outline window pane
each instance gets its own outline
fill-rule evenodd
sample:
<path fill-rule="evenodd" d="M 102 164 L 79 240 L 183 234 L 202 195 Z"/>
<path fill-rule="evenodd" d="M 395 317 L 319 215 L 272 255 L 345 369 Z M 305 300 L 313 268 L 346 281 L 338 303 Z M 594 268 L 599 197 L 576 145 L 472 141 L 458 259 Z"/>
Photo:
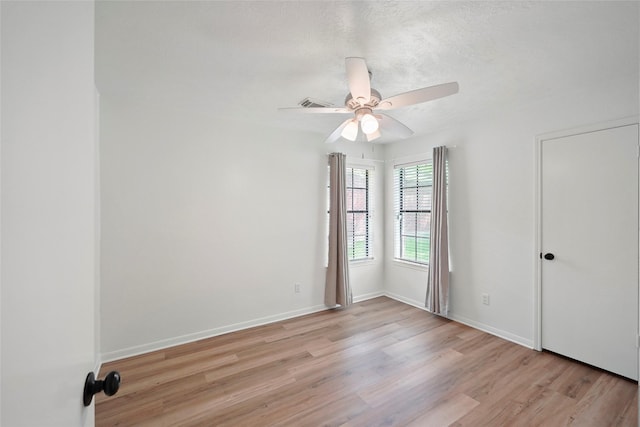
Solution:
<path fill-rule="evenodd" d="M 416 203 L 416 210 L 431 210 L 432 190 L 432 186 L 427 187 L 417 187 Z"/>
<path fill-rule="evenodd" d="M 415 187 L 411 187 L 409 188 L 404 188 L 402 191 L 402 199 L 403 203 L 402 208 L 404 210 L 417 210 L 417 196 Z"/>
<path fill-rule="evenodd" d="M 346 168 L 346 187 L 353 187 L 353 169 L 351 168 Z"/>
<path fill-rule="evenodd" d="M 366 239 L 366 236 L 359 236 L 355 235 L 354 238 L 353 259 L 360 259 L 368 257 L 368 247 Z"/>
<path fill-rule="evenodd" d="M 369 172 L 365 169 L 353 169 L 353 187 L 364 188 L 368 187 L 367 186 L 367 172 Z"/>
<path fill-rule="evenodd" d="M 412 186 L 416 186 L 417 184 L 417 169 L 418 168 L 414 167 L 403 168 L 403 172 L 401 175 L 403 179 L 401 184 L 403 187 Z"/>
<path fill-rule="evenodd" d="M 425 238 L 416 238 L 416 261 L 424 263 L 428 263 L 429 259 L 429 251 L 430 243 L 429 239 Z"/>
<path fill-rule="evenodd" d="M 432 186 L 432 163 L 430 162 L 426 164 L 421 164 L 416 166 L 416 172 L 418 185 L 423 186 L 427 185 Z"/>
<path fill-rule="evenodd" d="M 353 213 L 354 222 L 353 229 L 354 234 L 359 235 L 366 235 L 368 230 L 367 223 L 367 213 Z"/>
<path fill-rule="evenodd" d="M 430 229 L 430 213 L 417 213 L 416 216 L 416 235 L 420 237 L 429 237 Z"/>
<path fill-rule="evenodd" d="M 349 188 L 347 188 L 346 191 L 346 203 L 347 205 L 346 210 L 349 211 L 353 210 L 353 190 Z"/>
<path fill-rule="evenodd" d="M 347 213 L 347 235 L 349 236 L 353 234 L 354 228 L 354 217 L 353 219 L 354 214 L 352 213 Z"/>
<path fill-rule="evenodd" d="M 350 191 L 352 191 L 353 199 L 353 210 L 358 210 L 362 211 L 367 210 L 367 189 L 354 189 Z"/>
<path fill-rule="evenodd" d="M 416 223 L 417 221 L 415 213 L 404 213 L 403 216 L 402 227 L 401 234 L 406 235 L 416 235 Z"/>
<path fill-rule="evenodd" d="M 404 236 L 402 240 L 403 246 L 403 251 L 401 257 L 405 259 L 412 260 L 416 260 L 416 239 L 413 237 L 408 237 Z"/>

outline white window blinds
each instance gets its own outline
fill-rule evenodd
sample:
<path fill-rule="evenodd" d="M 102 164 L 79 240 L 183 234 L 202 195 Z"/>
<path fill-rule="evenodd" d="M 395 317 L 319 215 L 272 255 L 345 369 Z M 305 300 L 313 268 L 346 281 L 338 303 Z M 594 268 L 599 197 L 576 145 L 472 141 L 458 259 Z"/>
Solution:
<path fill-rule="evenodd" d="M 429 239 L 432 189 L 432 163 L 430 160 L 408 165 L 399 165 L 394 168 L 394 258 L 420 264 L 428 264 L 430 243 Z"/>
<path fill-rule="evenodd" d="M 366 259 L 371 257 L 370 232 L 371 226 L 370 222 L 371 218 L 370 213 L 370 179 L 371 171 L 368 169 L 347 167 L 347 220 L 348 252 L 350 260 Z"/>
<path fill-rule="evenodd" d="M 348 260 L 361 260 L 373 258 L 371 233 L 372 229 L 372 217 L 371 213 L 372 209 L 371 190 L 373 178 L 373 169 L 365 167 L 346 167 L 347 225 L 348 251 Z M 328 199 L 329 190 L 327 190 L 327 201 Z"/>

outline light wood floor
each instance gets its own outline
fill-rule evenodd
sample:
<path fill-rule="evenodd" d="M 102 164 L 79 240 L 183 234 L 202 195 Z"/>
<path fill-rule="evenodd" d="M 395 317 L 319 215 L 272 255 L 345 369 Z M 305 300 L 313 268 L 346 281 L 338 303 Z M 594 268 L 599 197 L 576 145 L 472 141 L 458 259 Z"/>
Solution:
<path fill-rule="evenodd" d="M 638 426 L 637 384 L 619 377 L 549 353 L 534 351 L 387 298 L 381 297 L 356 304 L 346 310 L 322 312 L 105 364 L 100 377 L 110 370 L 118 370 L 122 377 L 120 392 L 114 397 L 97 396 L 96 426 L 325 426 L 537 426 Z"/>

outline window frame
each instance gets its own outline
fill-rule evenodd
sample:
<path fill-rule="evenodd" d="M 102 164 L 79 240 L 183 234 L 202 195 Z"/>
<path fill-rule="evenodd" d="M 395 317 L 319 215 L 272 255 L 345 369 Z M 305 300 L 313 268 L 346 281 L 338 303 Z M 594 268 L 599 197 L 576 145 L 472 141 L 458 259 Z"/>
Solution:
<path fill-rule="evenodd" d="M 350 236 L 347 232 L 347 237 L 351 246 L 348 245 L 348 258 L 350 262 L 360 262 L 373 259 L 373 253 L 371 234 L 372 227 L 371 220 L 371 194 L 372 168 L 364 167 L 357 165 L 348 165 L 346 166 L 347 174 L 351 173 L 351 188 L 347 184 L 345 188 L 347 195 L 351 189 L 351 201 L 347 200 L 347 219 L 352 213 L 352 232 Z M 355 230 L 355 214 L 365 214 L 365 257 L 355 258 L 356 252 L 356 237 L 362 235 L 356 235 Z M 350 205 L 353 208 L 355 197 L 353 189 L 358 190 L 365 190 L 365 209 L 348 209 Z M 354 170 L 362 170 L 365 174 L 365 187 L 354 187 Z"/>
<path fill-rule="evenodd" d="M 355 222 L 355 215 L 351 216 L 350 214 L 365 214 L 365 256 L 361 257 L 355 258 L 355 224 L 352 224 L 352 232 L 347 231 L 348 247 L 348 261 L 351 263 L 365 263 L 374 259 L 373 240 L 373 191 L 374 173 L 375 169 L 373 166 L 347 163 L 346 168 L 346 173 L 351 175 L 351 186 L 347 186 L 349 181 L 345 175 L 345 193 L 348 194 L 351 189 L 351 200 L 347 200 L 347 220 L 351 217 Z M 353 206 L 354 190 L 365 190 L 365 210 L 357 210 L 351 209 Z M 365 171 L 365 187 L 354 187 L 353 173 L 354 169 Z M 327 178 L 327 231 L 329 221 L 330 187 L 329 178 Z"/>
<path fill-rule="evenodd" d="M 429 263 L 430 237 L 430 230 L 425 231 L 425 236 L 421 236 L 418 230 L 418 214 L 426 214 L 430 223 L 432 206 L 430 197 L 429 205 L 423 208 L 419 207 L 420 188 L 432 188 L 433 184 L 433 164 L 432 159 L 421 159 L 410 163 L 396 164 L 393 167 L 393 192 L 394 226 L 394 253 L 393 257 L 394 261 L 413 267 L 421 268 L 428 268 Z M 415 194 L 416 200 L 415 207 L 405 208 L 404 204 L 406 197 L 402 197 L 407 193 L 402 190 L 415 188 Z M 415 185 L 403 185 L 404 178 L 410 168 L 416 168 L 416 181 Z M 413 234 L 407 234 L 405 230 L 405 218 L 412 214 L 416 214 L 415 221 L 413 225 L 414 230 Z M 406 238 L 414 238 L 414 257 L 405 256 Z M 418 168 L 422 166 L 428 167 L 431 171 L 425 178 L 426 185 L 420 185 L 419 174 Z M 419 251 L 419 240 L 426 240 L 426 260 L 422 260 L 419 254 L 424 251 Z"/>

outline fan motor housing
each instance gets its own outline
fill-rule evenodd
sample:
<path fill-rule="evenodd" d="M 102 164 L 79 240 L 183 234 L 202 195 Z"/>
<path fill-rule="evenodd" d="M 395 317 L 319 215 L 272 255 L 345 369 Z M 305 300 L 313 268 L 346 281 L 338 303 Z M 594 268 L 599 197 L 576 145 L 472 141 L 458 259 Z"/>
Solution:
<path fill-rule="evenodd" d="M 350 93 L 346 96 L 345 101 L 345 106 L 351 110 L 355 111 L 361 108 L 366 107 L 372 109 L 376 107 L 379 103 L 382 98 L 379 92 L 375 89 L 371 87 L 371 93 L 369 101 L 363 106 L 356 100 L 354 100 L 352 94 Z"/>

